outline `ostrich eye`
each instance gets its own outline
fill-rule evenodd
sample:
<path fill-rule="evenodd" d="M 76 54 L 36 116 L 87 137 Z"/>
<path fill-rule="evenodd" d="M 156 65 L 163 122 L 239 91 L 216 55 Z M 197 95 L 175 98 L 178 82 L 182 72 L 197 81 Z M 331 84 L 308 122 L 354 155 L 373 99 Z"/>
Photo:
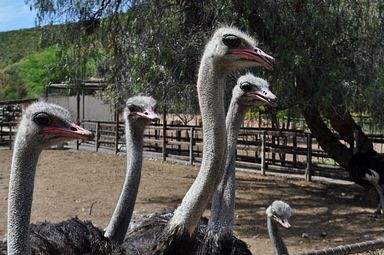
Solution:
<path fill-rule="evenodd" d="M 242 90 L 248 92 L 246 91 L 251 91 L 252 89 L 252 84 L 251 84 L 247 82 L 244 82 L 240 84 L 240 87 Z"/>
<path fill-rule="evenodd" d="M 224 35 L 222 40 L 225 45 L 231 48 L 236 47 L 240 45 L 240 40 L 237 36 L 230 34 L 226 34 L 228 35 Z"/>
<path fill-rule="evenodd" d="M 130 105 L 127 105 L 127 109 L 128 108 L 130 112 L 136 112 L 138 110 L 136 106 L 132 104 L 128 104 Z"/>
<path fill-rule="evenodd" d="M 43 113 L 44 112 L 40 113 L 37 113 L 34 117 L 33 119 L 37 124 L 42 125 L 47 125 L 49 124 L 51 120 L 49 115 L 47 113 Z"/>

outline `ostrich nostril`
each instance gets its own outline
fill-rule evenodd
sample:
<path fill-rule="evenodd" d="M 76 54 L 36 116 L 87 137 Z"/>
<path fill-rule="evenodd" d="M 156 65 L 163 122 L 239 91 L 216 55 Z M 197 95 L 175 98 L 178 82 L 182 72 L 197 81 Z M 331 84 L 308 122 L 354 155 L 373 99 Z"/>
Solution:
<path fill-rule="evenodd" d="M 144 112 L 145 115 L 148 115 L 148 112 Z"/>
<path fill-rule="evenodd" d="M 77 128 L 72 126 L 71 128 L 70 126 L 71 131 L 78 131 Z"/>

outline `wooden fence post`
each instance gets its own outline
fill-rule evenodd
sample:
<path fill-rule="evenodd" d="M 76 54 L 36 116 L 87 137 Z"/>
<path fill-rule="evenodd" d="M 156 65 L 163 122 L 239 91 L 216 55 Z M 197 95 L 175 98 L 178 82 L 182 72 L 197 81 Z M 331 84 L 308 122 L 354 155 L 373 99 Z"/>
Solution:
<path fill-rule="evenodd" d="M 156 140 L 160 139 L 159 138 L 157 126 L 156 124 L 154 131 L 155 133 L 154 132 L 155 140 Z M 158 143 L 155 143 L 155 152 L 158 152 Z"/>
<path fill-rule="evenodd" d="M 77 111 L 76 109 L 77 114 L 76 119 L 76 124 L 79 125 L 80 125 L 80 95 L 78 90 L 77 88 L 76 97 L 76 103 L 77 103 L 76 107 Z M 76 140 L 76 150 L 79 150 L 79 144 L 80 146 L 79 140 Z"/>
<path fill-rule="evenodd" d="M 281 150 L 281 157 L 282 163 L 281 161 L 282 166 L 285 166 L 286 160 L 286 153 L 285 148 L 287 147 L 288 143 L 288 138 L 285 134 L 282 139 L 283 139 L 283 146 L 284 146 Z"/>
<path fill-rule="evenodd" d="M 99 131 L 100 127 L 100 122 L 97 121 L 96 124 L 96 129 L 95 133 L 96 131 L 95 138 L 95 150 L 97 153 L 99 146 L 99 139 L 100 135 Z"/>
<path fill-rule="evenodd" d="M 292 139 L 293 147 L 293 167 L 296 167 L 297 165 L 297 137 L 295 132 L 294 135 Z"/>
<path fill-rule="evenodd" d="M 13 124 L 9 123 L 9 149 L 12 150 L 12 125 Z"/>
<path fill-rule="evenodd" d="M 265 158 L 266 160 L 266 136 L 265 131 L 262 132 L 261 141 L 261 174 L 264 175 L 265 175 L 266 165 Z"/>
<path fill-rule="evenodd" d="M 194 129 L 192 126 L 190 129 L 190 136 L 189 151 L 189 161 L 190 165 L 193 165 L 193 159 L 194 161 L 193 152 L 194 136 Z"/>
<path fill-rule="evenodd" d="M 275 150 L 276 146 L 275 148 L 276 140 L 276 138 L 273 134 L 272 139 L 272 156 L 271 154 L 272 158 L 271 156 L 272 165 L 275 165 L 276 155 L 275 153 L 276 149 Z"/>
<path fill-rule="evenodd" d="M 307 136 L 307 163 L 305 171 L 305 178 L 307 182 L 310 182 L 312 177 L 312 138 L 311 133 L 308 133 Z"/>
<path fill-rule="evenodd" d="M 167 154 L 166 149 L 166 135 L 167 131 L 166 114 L 163 114 L 163 129 L 162 146 L 162 157 L 163 161 L 166 161 Z"/>
<path fill-rule="evenodd" d="M 119 109 L 116 105 L 115 112 L 116 116 L 115 121 L 116 119 L 115 134 L 115 154 L 119 153 L 118 152 L 119 135 Z"/>
<path fill-rule="evenodd" d="M 176 141 L 181 141 L 181 131 L 182 130 L 178 129 L 176 131 Z M 178 155 L 181 155 L 181 145 L 179 145 L 181 144 L 177 145 L 178 151 Z M 177 126 L 180 127 L 180 125 Z"/>
<path fill-rule="evenodd" d="M 258 148 L 256 145 L 255 153 L 255 162 L 259 156 L 258 149 Z M 257 145 L 257 143 L 259 135 L 257 134 L 254 135 L 254 140 L 255 144 Z"/>

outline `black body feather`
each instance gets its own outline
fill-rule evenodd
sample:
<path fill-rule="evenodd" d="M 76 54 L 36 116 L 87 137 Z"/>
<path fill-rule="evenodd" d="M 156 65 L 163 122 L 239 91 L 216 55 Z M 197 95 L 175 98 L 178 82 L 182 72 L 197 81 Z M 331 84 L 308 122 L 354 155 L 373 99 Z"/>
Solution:
<path fill-rule="evenodd" d="M 58 223 L 43 222 L 34 224 L 30 224 L 30 239 L 32 251 L 32 254 L 39 255 L 51 255 L 55 254 L 70 255 L 103 255 L 107 254 L 116 255 L 120 255 L 127 254 L 123 248 L 111 241 L 103 235 L 103 231 L 93 226 L 91 222 L 87 221 L 82 221 L 77 218 L 74 218 Z M 6 243 L 0 244 L 0 254 L 6 254 Z"/>
<path fill-rule="evenodd" d="M 194 236 L 180 236 L 176 233 L 170 233 L 167 228 L 167 224 L 173 215 L 173 211 L 167 210 L 134 218 L 123 245 L 124 249 L 128 251 L 130 255 L 135 254 L 181 254 L 186 255 L 190 254 L 209 255 L 251 255 L 246 243 L 232 235 L 212 235 L 213 232 L 209 231 L 207 227 L 208 220 L 204 217 L 200 218 L 200 223 Z"/>
<path fill-rule="evenodd" d="M 349 166 L 349 170 L 351 178 L 354 182 L 366 188 L 371 187 L 371 183 L 365 180 L 365 174 L 371 174 L 369 169 L 375 170 L 380 176 L 380 184 L 384 184 L 384 157 L 378 154 L 374 151 L 370 151 L 365 153 L 358 153 L 353 156 L 350 161 Z"/>

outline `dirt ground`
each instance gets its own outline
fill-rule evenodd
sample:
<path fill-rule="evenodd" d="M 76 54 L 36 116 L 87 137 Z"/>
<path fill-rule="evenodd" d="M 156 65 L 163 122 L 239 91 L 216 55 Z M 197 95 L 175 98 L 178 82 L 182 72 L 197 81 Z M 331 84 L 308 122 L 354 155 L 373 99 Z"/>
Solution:
<path fill-rule="evenodd" d="M 278 199 L 288 202 L 294 211 L 290 221 L 293 228 L 281 231 L 291 255 L 303 251 L 383 238 L 384 217 L 373 218 L 374 202 L 365 200 L 367 192 L 357 186 L 315 182 L 311 183 L 292 178 L 272 176 L 262 176 L 252 173 L 238 172 L 237 177 L 237 195 L 235 233 L 249 244 L 253 254 L 274 254 L 267 234 L 265 209 L 273 200 Z M 60 221 L 77 215 L 80 219 L 88 219 L 101 228 L 105 227 L 116 203 L 125 173 L 125 156 L 91 152 L 49 150 L 43 152 L 38 163 L 32 212 L 32 222 L 47 220 L 53 222 Z M 198 168 L 192 166 L 172 164 L 154 160 L 145 160 L 143 167 L 142 178 L 135 212 L 143 213 L 166 208 L 175 208 L 179 203 L 196 176 Z M 10 150 L 0 150 L 0 237 L 6 233 L 6 215 L 8 183 L 11 155 Z M 206 215 L 210 215 L 208 209 Z"/>

